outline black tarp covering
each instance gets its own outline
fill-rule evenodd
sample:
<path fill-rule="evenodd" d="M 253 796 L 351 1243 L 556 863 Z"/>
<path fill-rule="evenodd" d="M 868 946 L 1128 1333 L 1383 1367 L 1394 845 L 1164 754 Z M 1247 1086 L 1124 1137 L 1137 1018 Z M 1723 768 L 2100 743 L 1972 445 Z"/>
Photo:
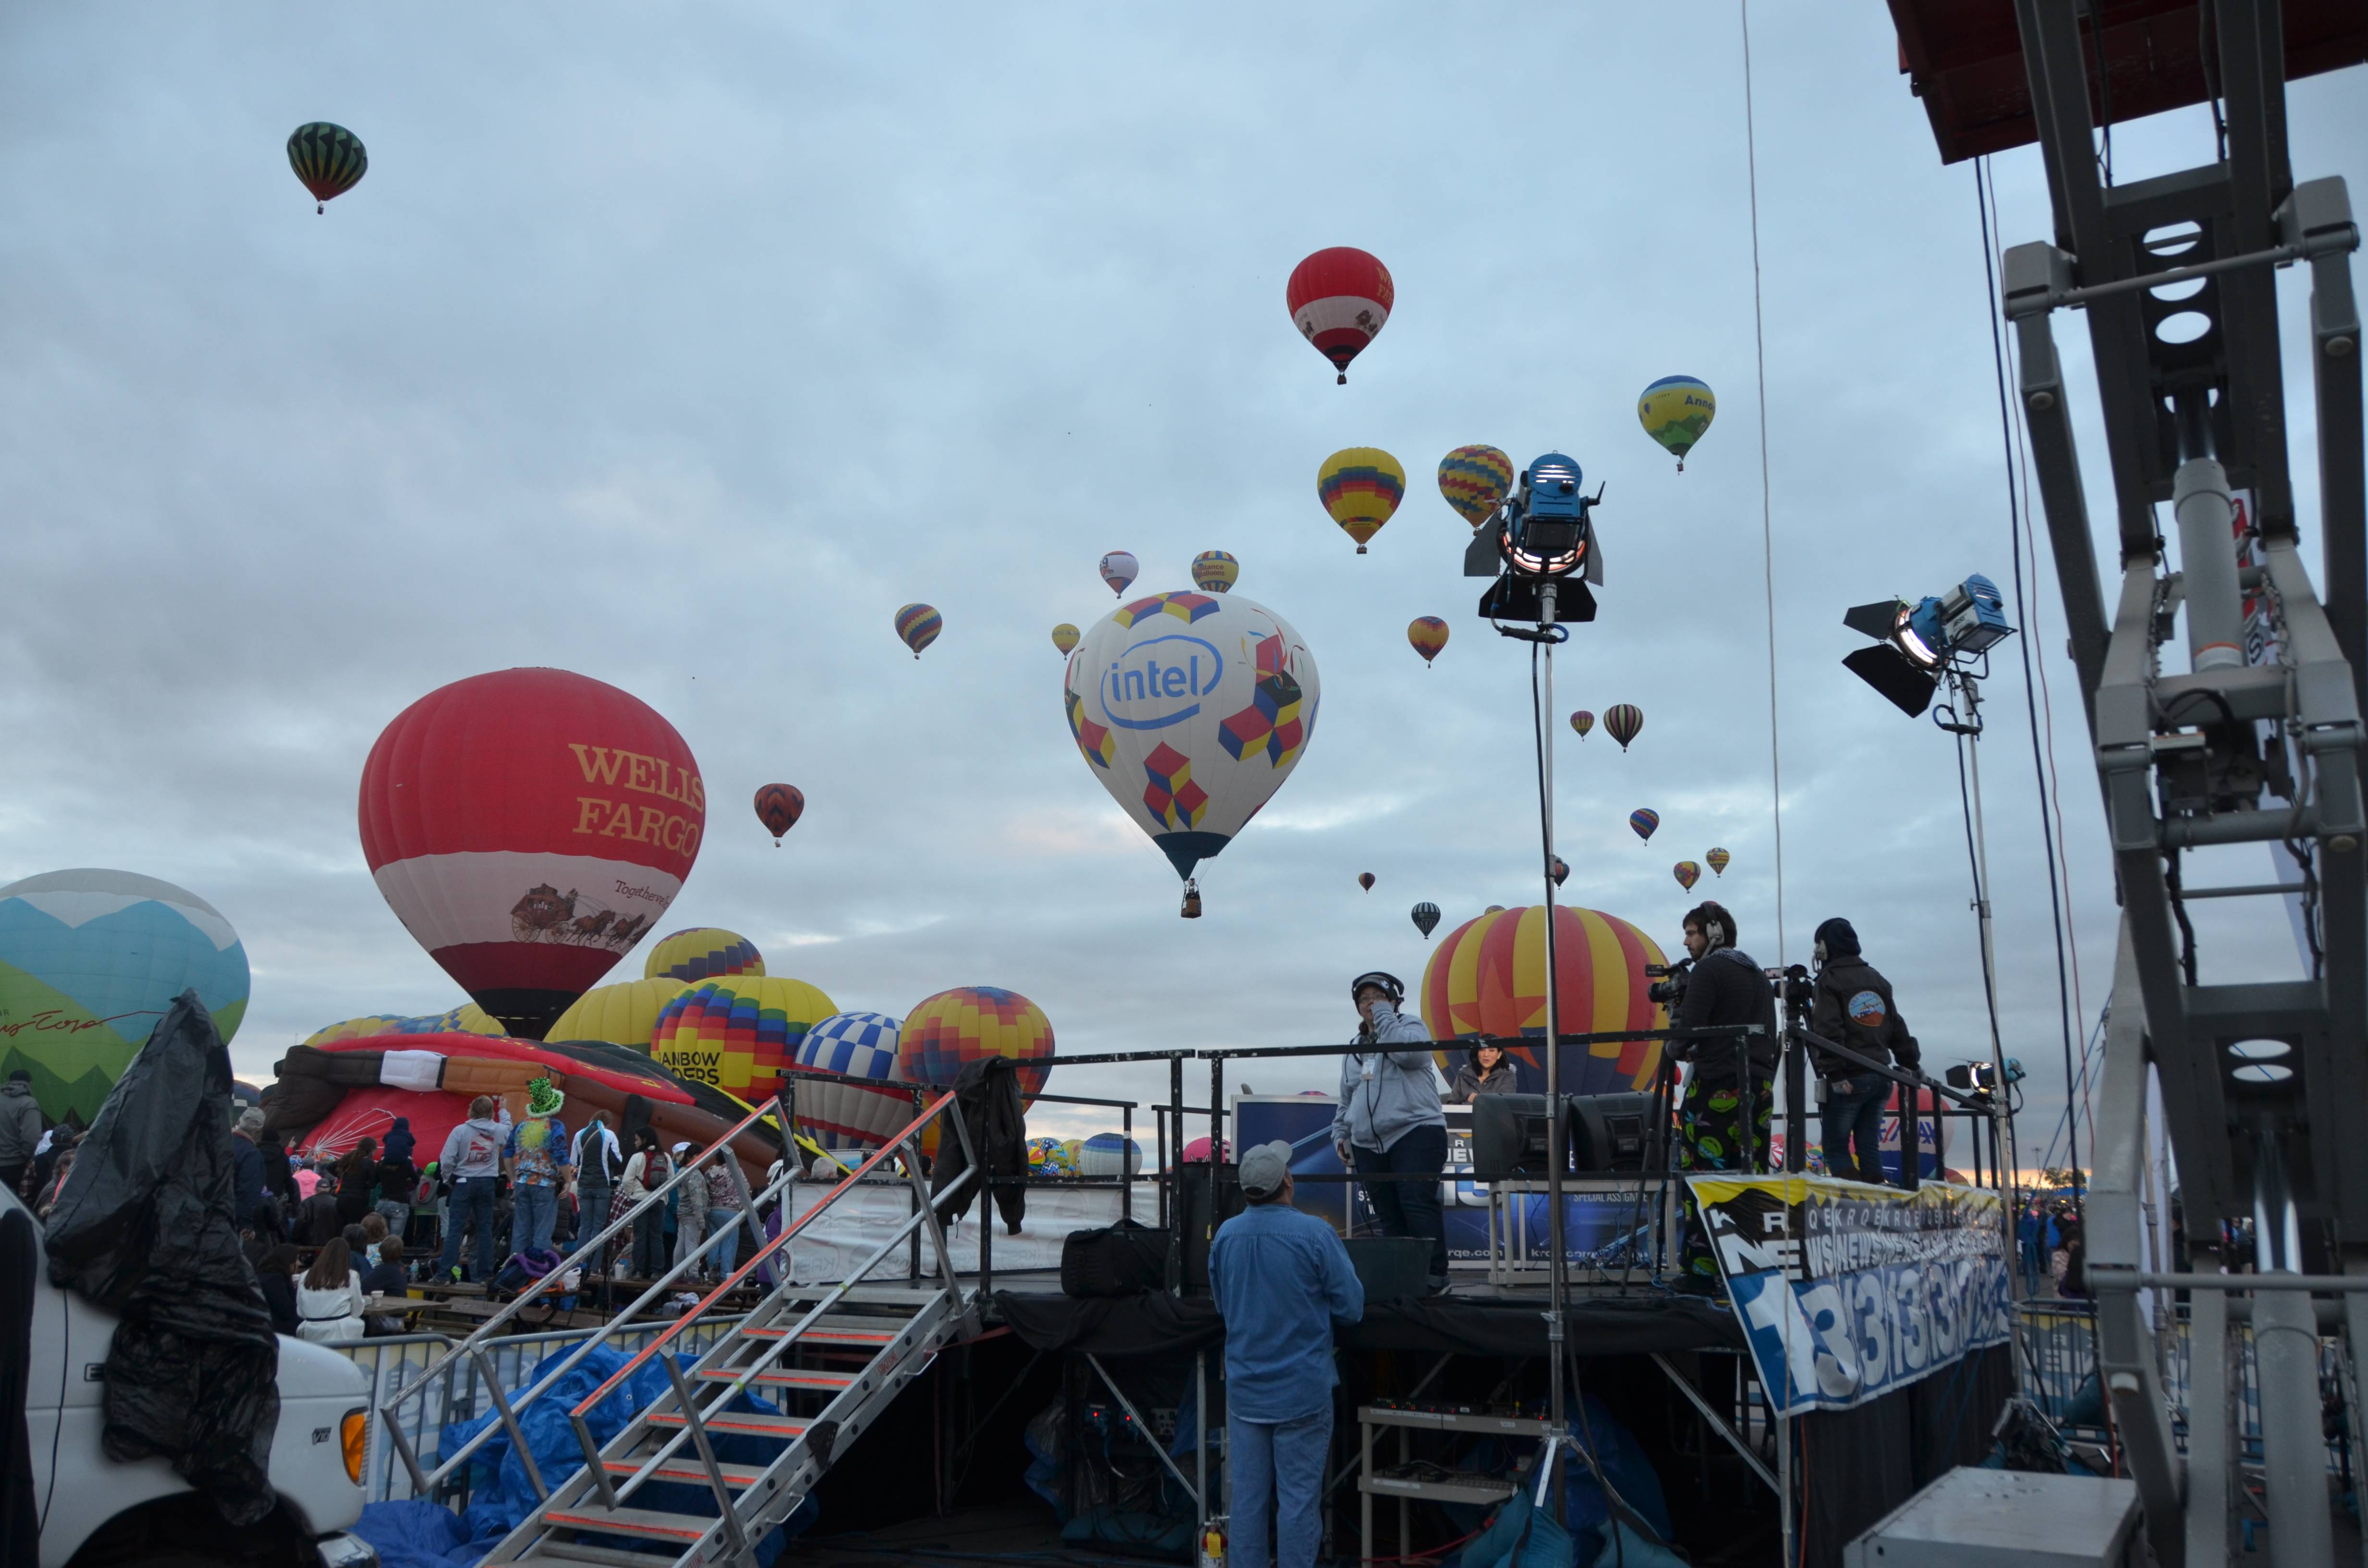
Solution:
<path fill-rule="evenodd" d="M 268 1463 L 278 1418 L 277 1341 L 257 1279 L 241 1249 L 233 1210 L 229 1056 L 210 1016 L 192 990 L 177 999 L 116 1083 L 79 1151 L 44 1233 L 51 1283 L 74 1290 L 120 1319 L 105 1365 L 103 1450 L 118 1462 L 162 1455 L 233 1525 L 256 1524 L 275 1506 Z"/>
<path fill-rule="evenodd" d="M 1224 1326 L 1213 1302 L 1206 1297 L 1174 1298 L 1159 1292 L 1105 1301 L 997 1291 L 995 1305 L 1017 1335 L 1040 1351 L 1077 1350 L 1119 1357 L 1195 1350 L 1223 1343 Z M 1484 1356 L 1533 1357 L 1546 1354 L 1546 1326 L 1540 1302 L 1503 1302 L 1435 1297 L 1368 1304 L 1362 1322 L 1336 1338 L 1341 1347 L 1360 1350 L 1412 1349 Z M 1634 1296 L 1575 1299 L 1566 1309 L 1566 1346 L 1582 1357 L 1745 1347 L 1732 1312 L 1723 1305 L 1691 1297 Z"/>
<path fill-rule="evenodd" d="M 1804 1560 L 1812 1568 L 1840 1568 L 1846 1543 L 1953 1467 L 1980 1463 L 1992 1447 L 1992 1429 L 2015 1384 L 2009 1349 L 2002 1346 L 1980 1351 L 1855 1409 L 1803 1416 L 1795 1485 L 1800 1489 Z"/>

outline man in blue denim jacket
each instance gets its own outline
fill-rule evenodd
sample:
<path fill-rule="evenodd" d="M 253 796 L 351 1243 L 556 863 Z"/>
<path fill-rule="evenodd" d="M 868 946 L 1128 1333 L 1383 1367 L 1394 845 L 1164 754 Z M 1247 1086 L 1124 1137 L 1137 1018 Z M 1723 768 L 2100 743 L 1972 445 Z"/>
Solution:
<path fill-rule="evenodd" d="M 1429 1271 L 1434 1287 L 1444 1286 L 1447 1269 L 1440 1183 L 1447 1154 L 1446 1122 L 1429 1038 L 1420 1019 L 1403 1016 L 1404 987 L 1394 976 L 1372 971 L 1352 983 L 1351 992 L 1362 1022 L 1343 1067 L 1332 1136 L 1344 1165 L 1356 1173 L 1429 1178 L 1371 1181 L 1363 1187 L 1383 1235 L 1428 1237 L 1433 1244 Z"/>

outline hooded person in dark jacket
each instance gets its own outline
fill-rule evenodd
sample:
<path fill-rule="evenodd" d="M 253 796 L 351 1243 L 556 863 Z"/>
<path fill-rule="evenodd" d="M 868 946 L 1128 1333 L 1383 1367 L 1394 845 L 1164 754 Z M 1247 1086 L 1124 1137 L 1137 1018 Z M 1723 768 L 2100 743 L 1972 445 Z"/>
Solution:
<path fill-rule="evenodd" d="M 1919 1063 L 1919 1048 L 1901 1018 L 1888 981 L 1863 960 L 1855 930 L 1846 919 L 1835 916 L 1816 927 L 1815 955 L 1819 962 L 1810 1030 L 1871 1059 L 1912 1070 Z M 1877 1184 L 1884 1182 L 1878 1147 L 1881 1119 L 1895 1085 L 1891 1079 L 1866 1070 L 1830 1051 L 1817 1051 L 1814 1058 L 1825 1088 L 1820 1117 L 1825 1163 L 1830 1175 Z"/>
<path fill-rule="evenodd" d="M 1679 1171 L 1763 1172 L 1768 1166 L 1777 1033 L 1772 987 L 1759 965 L 1737 947 L 1735 919 L 1721 904 L 1706 901 L 1683 916 L 1684 940 L 1694 965 L 1671 1022 L 1679 1028 L 1760 1024 L 1763 1035 L 1669 1040 L 1666 1051 L 1691 1067 L 1679 1108 L 1674 1163 Z M 1717 1289 L 1721 1278 L 1700 1214 L 1689 1193 L 1680 1288 L 1707 1293 Z"/>
<path fill-rule="evenodd" d="M 407 1117 L 396 1116 L 383 1142 L 381 1159 L 383 1163 L 401 1162 L 408 1165 L 415 1160 L 416 1138 L 409 1127 Z"/>

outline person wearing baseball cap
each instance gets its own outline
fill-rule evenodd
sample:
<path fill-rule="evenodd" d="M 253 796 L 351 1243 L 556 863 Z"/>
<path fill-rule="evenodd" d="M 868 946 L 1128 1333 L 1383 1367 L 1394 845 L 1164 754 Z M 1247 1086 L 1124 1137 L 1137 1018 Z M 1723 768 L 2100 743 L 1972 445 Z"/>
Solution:
<path fill-rule="evenodd" d="M 1218 1228 L 1209 1256 L 1212 1292 L 1225 1324 L 1228 1493 L 1232 1505 L 1229 1556 L 1235 1568 L 1313 1568 L 1321 1538 L 1320 1508 L 1333 1415 L 1333 1329 L 1360 1321 L 1365 1297 L 1341 1241 L 1329 1225 L 1292 1207 L 1291 1145 L 1279 1140 L 1244 1152 L 1237 1178 L 1247 1207 Z M 1270 1521 L 1276 1541 L 1270 1558 L 1267 1540 Z"/>
<path fill-rule="evenodd" d="M 1351 994 L 1361 1022 L 1343 1065 L 1332 1137 L 1344 1167 L 1358 1174 L 1429 1178 L 1371 1181 L 1363 1187 L 1383 1235 L 1428 1238 L 1432 1247 L 1429 1269 L 1434 1287 L 1444 1287 L 1448 1269 L 1440 1184 L 1448 1152 L 1442 1097 L 1428 1032 L 1420 1019 L 1404 1015 L 1404 986 L 1394 975 L 1370 971 L 1351 982 Z"/>

